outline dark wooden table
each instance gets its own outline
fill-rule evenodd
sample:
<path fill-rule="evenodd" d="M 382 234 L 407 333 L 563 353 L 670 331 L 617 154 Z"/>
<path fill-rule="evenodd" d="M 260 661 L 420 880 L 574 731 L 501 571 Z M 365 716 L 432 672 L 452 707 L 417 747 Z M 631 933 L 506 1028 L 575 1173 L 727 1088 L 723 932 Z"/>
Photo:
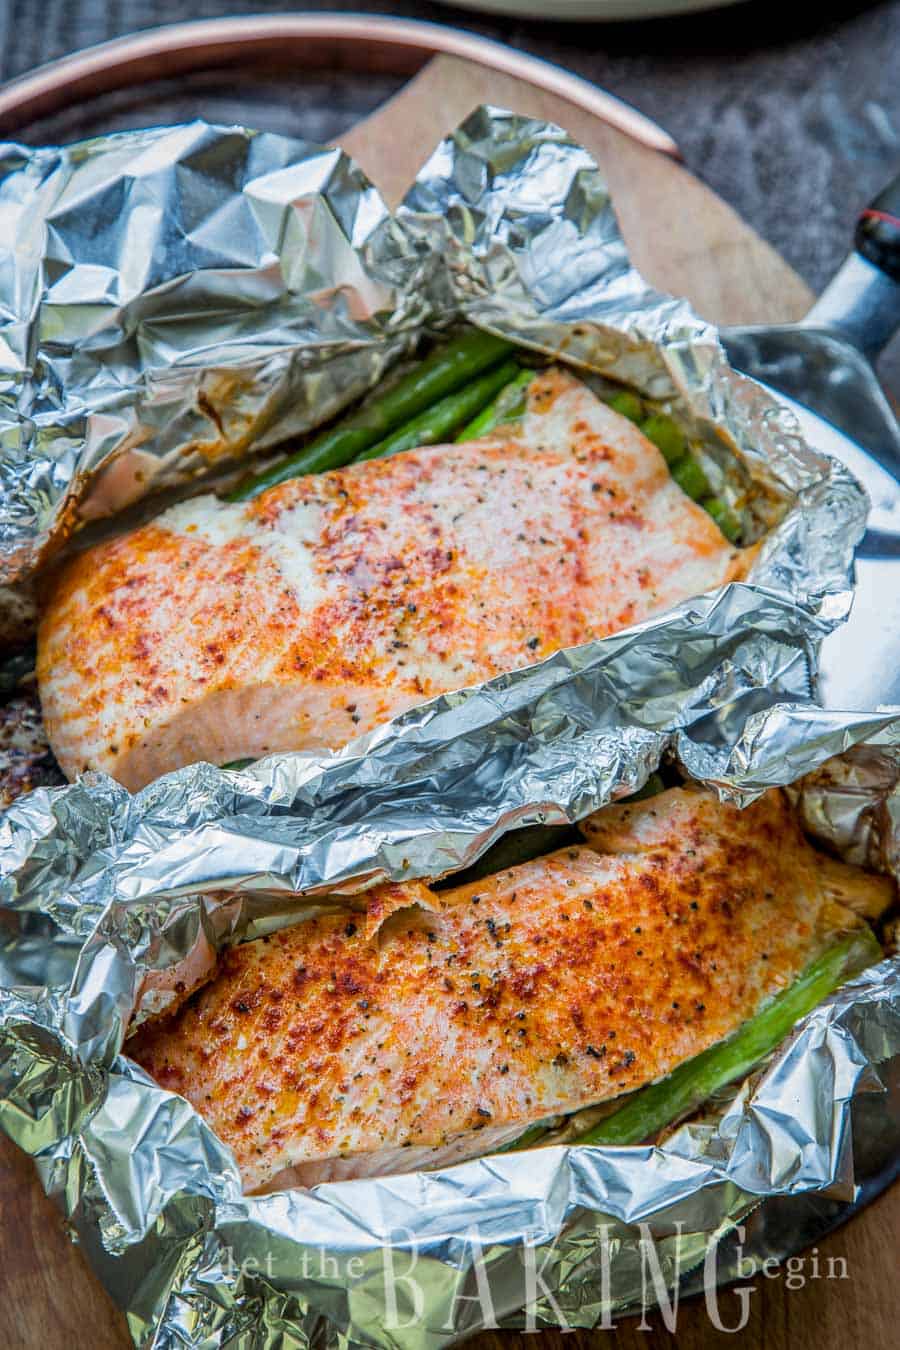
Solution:
<path fill-rule="evenodd" d="M 454 23 L 510 42 L 592 78 L 658 120 L 676 137 L 689 166 L 778 248 L 814 288 L 821 288 L 845 252 L 857 207 L 900 167 L 900 3 L 788 5 L 762 0 L 713 14 L 641 24 L 593 25 L 538 24 L 487 18 L 442 5 L 364 0 L 297 0 L 55 0 L 0 0 L 0 79 L 5 80 L 70 51 L 154 24 L 233 13 L 305 10 L 369 10 Z M 847 1258 L 847 1279 L 814 1279 L 808 1257 L 804 1287 L 789 1288 L 784 1272 L 756 1283 L 747 1329 L 731 1337 L 712 1329 L 701 1300 L 683 1307 L 674 1338 L 654 1316 L 647 1332 L 634 1320 L 607 1334 L 607 1344 L 618 1349 L 732 1345 L 738 1350 L 878 1350 L 896 1343 L 900 1288 L 894 1276 L 900 1231 L 900 1196 L 896 1187 L 853 1222 L 819 1244 L 821 1271 L 828 1256 Z M 123 1322 L 64 1239 L 56 1211 L 22 1183 L 29 1161 L 4 1145 L 0 1150 L 0 1222 L 6 1242 L 0 1272 L 0 1345 L 17 1350 L 120 1347 L 127 1342 Z M 211 77 L 189 102 L 177 86 L 155 92 L 150 117 L 139 90 L 120 97 L 109 108 L 109 126 L 126 126 L 203 114 L 218 120 L 244 120 L 324 141 L 340 133 L 394 92 L 398 82 L 386 76 L 364 81 L 352 76 L 304 78 L 299 72 L 274 100 L 263 79 L 237 89 L 227 78 Z M 81 133 L 77 115 L 30 129 L 28 140 L 70 139 Z M 477 1350 L 508 1350 L 517 1337 L 485 1335 Z M 80 1294 L 63 1309 L 55 1294 L 60 1279 Z M 900 392 L 900 356 L 887 363 L 888 383 Z M 568 1337 L 567 1346 L 592 1344 L 599 1334 Z M 27 1310 L 42 1308 L 39 1338 Z M 723 1317 L 736 1315 L 736 1301 L 725 1296 Z M 559 1339 L 548 1333 L 538 1344 L 549 1347 Z"/>

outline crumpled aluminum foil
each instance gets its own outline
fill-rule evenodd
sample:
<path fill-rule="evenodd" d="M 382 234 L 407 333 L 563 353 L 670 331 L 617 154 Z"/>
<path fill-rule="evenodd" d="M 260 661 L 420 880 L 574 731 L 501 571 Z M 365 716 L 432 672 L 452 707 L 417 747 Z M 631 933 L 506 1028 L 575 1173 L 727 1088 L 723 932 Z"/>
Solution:
<path fill-rule="evenodd" d="M 703 442 L 708 472 L 757 533 L 770 526 L 750 578 L 613 637 L 411 711 L 333 755 L 277 755 L 237 774 L 197 764 L 132 795 L 102 775 L 25 796 L 0 818 L 0 1126 L 29 1152 L 140 1342 L 157 1345 L 445 1344 L 482 1325 L 592 1325 L 642 1299 L 640 1239 L 653 1238 L 665 1285 L 702 1262 L 711 1238 L 723 1237 L 720 1277 L 740 1273 L 729 1237 L 746 1217 L 751 1247 L 763 1255 L 786 1249 L 797 1197 L 844 1205 L 882 1173 L 873 1142 L 894 1157 L 900 1144 L 895 1068 L 900 1050 L 900 970 L 885 961 L 811 1015 L 755 1086 L 745 1086 L 717 1124 L 684 1126 L 659 1149 L 557 1148 L 487 1159 L 436 1172 L 243 1198 L 233 1158 L 186 1103 L 157 1087 L 121 1054 L 127 1024 L 158 1003 L 152 975 L 228 942 L 261 933 L 383 878 L 444 875 L 474 859 L 503 831 L 528 822 L 571 820 L 640 785 L 665 752 L 676 755 L 686 772 L 745 802 L 771 784 L 792 783 L 857 745 L 891 763 L 900 737 L 899 714 L 826 713 L 812 701 L 818 640 L 847 614 L 852 548 L 864 528 L 865 498 L 847 472 L 807 447 L 775 402 L 727 368 L 712 330 L 680 303 L 652 292 L 629 266 L 597 168 L 558 128 L 482 109 L 434 153 L 393 221 L 354 170 L 332 152 L 201 126 L 98 140 L 79 152 L 10 150 L 7 205 L 20 237 L 37 240 L 8 343 L 9 376 L 0 545 L 12 575 L 28 570 L 80 513 L 97 513 L 174 474 L 179 436 L 193 441 L 184 472 L 285 433 L 284 409 L 316 421 L 373 380 L 422 325 L 462 316 L 630 383 L 668 404 Z M 893 863 L 896 778 L 865 785 L 832 766 L 798 797 L 811 827 L 838 846 Z M 275 197 L 271 250 L 229 259 L 249 285 L 233 327 L 209 322 L 209 299 L 235 278 L 220 253 L 246 206 Z M 210 431 L 196 431 L 209 354 L 225 342 L 246 420 L 206 454 Z M 183 255 L 162 253 L 142 273 L 128 247 L 147 210 L 158 240 L 176 219 Z M 91 259 L 73 209 L 115 201 L 117 226 Z M 41 286 L 69 278 L 95 287 L 41 298 Z M 276 300 L 250 316 L 266 266 Z M 343 296 L 346 262 L 372 305 Z M 178 294 L 179 335 L 159 322 L 173 292 Z M 98 352 L 115 353 L 111 393 Z M 236 407 L 229 383 L 216 426 Z M 67 349 L 54 322 L 75 319 Z M 39 351 L 37 383 L 23 357 Z M 139 452 L 145 484 L 130 471 Z"/>
<path fill-rule="evenodd" d="M 0 496 L 0 581 L 20 578 L 81 519 L 108 514 L 150 490 L 226 465 L 253 443 L 259 449 L 319 424 L 376 381 L 418 332 L 424 313 L 416 261 L 378 193 L 342 152 L 240 128 L 196 124 L 102 137 L 70 147 L 34 150 L 12 145 L 0 147 Z"/>
<path fill-rule="evenodd" d="M 718 1122 L 685 1125 L 658 1148 L 557 1147 L 470 1162 L 441 1171 L 244 1198 L 233 1157 L 187 1103 L 158 1087 L 120 1052 L 147 968 L 169 968 L 199 941 L 212 945 L 283 922 L 291 911 L 268 898 L 326 872 L 350 815 L 358 875 L 403 871 L 412 846 L 419 866 L 477 852 L 485 841 L 485 812 L 470 791 L 480 778 L 501 782 L 505 755 L 486 728 L 470 765 L 443 763 L 404 781 L 400 732 L 393 744 L 399 807 L 366 755 L 347 760 L 345 778 L 329 796 L 328 769 L 303 756 L 278 756 L 241 775 L 199 766 L 172 774 L 133 798 L 107 778 L 30 795 L 6 816 L 7 897 L 14 910 L 39 912 L 43 895 L 64 929 L 85 934 L 69 986 L 0 990 L 0 1126 L 35 1157 L 42 1182 L 59 1202 L 103 1281 L 127 1313 L 136 1342 L 156 1345 L 307 1344 L 446 1344 L 482 1326 L 591 1326 L 653 1301 L 640 1242 L 652 1241 L 664 1288 L 683 1273 L 686 1289 L 699 1282 L 712 1249 L 711 1280 L 747 1278 L 753 1262 L 791 1251 L 799 1230 L 811 1240 L 883 1179 L 900 1146 L 900 959 L 884 962 L 852 982 L 807 1017 L 755 1086 L 745 1084 Z M 824 841 L 883 865 L 896 858 L 900 835 L 895 828 L 874 848 L 871 820 L 895 820 L 900 798 L 900 716 L 835 714 L 809 706 L 782 705 L 757 716 L 737 751 L 723 750 L 714 786 L 746 796 L 808 770 L 796 791 L 800 811 Z M 529 771 L 545 819 L 575 816 L 590 808 L 581 771 L 560 774 L 561 752 L 547 726 L 528 750 Z M 506 825 L 524 818 L 514 785 L 493 804 Z M 236 894 L 216 900 L 197 894 L 227 881 Z M 822 765 L 831 750 L 865 742 L 864 748 Z M 876 755 L 882 771 L 866 778 L 858 764 Z M 847 831 L 849 790 L 860 829 Z M 459 810 L 441 791 L 451 783 L 460 790 Z M 810 1203 L 824 1207 L 810 1237 Z M 636 778 L 649 767 L 641 744 Z M 691 737 L 674 740 L 690 759 Z"/>
<path fill-rule="evenodd" d="M 670 405 L 704 445 L 704 464 L 717 492 L 740 505 L 750 533 L 760 534 L 802 500 L 767 540 L 753 578 L 813 607 L 827 625 L 846 616 L 849 560 L 863 527 L 864 497 L 846 470 L 806 447 L 792 418 L 758 386 L 729 370 L 714 330 L 681 302 L 653 291 L 629 264 L 605 185 L 590 156 L 557 127 L 494 109 L 479 109 L 431 157 L 394 218 L 376 191 L 343 154 L 269 134 L 197 124 L 103 137 L 64 149 L 34 150 L 7 145 L 0 154 L 0 477 L 0 583 L 24 578 L 81 523 L 110 513 L 154 489 L 191 479 L 320 424 L 375 382 L 424 330 L 461 318 L 626 383 Z"/>

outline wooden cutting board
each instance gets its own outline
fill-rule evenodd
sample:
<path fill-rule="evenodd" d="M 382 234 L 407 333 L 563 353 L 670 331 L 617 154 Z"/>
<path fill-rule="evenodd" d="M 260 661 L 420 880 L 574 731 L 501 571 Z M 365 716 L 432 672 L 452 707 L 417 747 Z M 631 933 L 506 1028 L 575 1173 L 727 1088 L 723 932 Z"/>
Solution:
<path fill-rule="evenodd" d="M 442 56 L 431 62 L 400 94 L 342 140 L 393 204 L 399 198 L 426 153 L 475 106 L 485 101 L 560 123 L 594 154 L 608 178 L 630 255 L 647 278 L 659 288 L 687 296 L 704 317 L 721 323 L 786 322 L 800 318 L 813 298 L 799 277 L 724 203 L 680 166 L 554 95 L 457 59 Z M 879 1349 L 894 1343 L 900 1305 L 895 1259 L 900 1241 L 900 1189 L 896 1187 L 845 1228 L 819 1245 L 821 1268 L 829 1255 L 847 1258 L 848 1280 L 812 1280 L 802 1289 L 786 1290 L 784 1276 L 758 1281 L 746 1330 L 728 1338 L 711 1329 L 702 1301 L 684 1305 L 678 1321 L 677 1344 L 685 1350 L 721 1343 L 743 1350 L 843 1350 L 848 1345 Z M 0 1138 L 0 1346 L 24 1350 L 122 1350 L 131 1343 L 124 1320 L 64 1234 L 59 1215 L 36 1182 L 30 1160 Z M 634 1319 L 606 1336 L 610 1350 L 661 1350 L 673 1340 L 655 1316 L 645 1332 Z M 473 1343 L 477 1350 L 514 1350 L 516 1333 L 486 1333 Z M 595 1342 L 600 1334 L 576 1333 L 564 1343 L 570 1348 Z M 562 1344 L 558 1333 L 544 1333 L 543 1345 L 552 1350 Z M 723 1316 L 730 1325 L 738 1306 L 724 1299 Z"/>

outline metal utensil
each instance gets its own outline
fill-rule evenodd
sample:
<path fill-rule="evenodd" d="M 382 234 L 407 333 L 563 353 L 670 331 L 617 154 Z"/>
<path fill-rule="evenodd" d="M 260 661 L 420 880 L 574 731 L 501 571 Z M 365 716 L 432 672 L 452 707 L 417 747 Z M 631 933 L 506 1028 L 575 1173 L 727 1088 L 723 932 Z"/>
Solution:
<path fill-rule="evenodd" d="M 900 175 L 859 215 L 852 252 L 804 320 L 796 325 L 734 327 L 721 332 L 729 360 L 739 370 L 767 385 L 797 416 L 809 443 L 843 461 L 866 487 L 872 502 L 869 526 L 857 556 L 857 592 L 850 620 L 823 644 L 821 692 L 827 706 L 855 709 L 900 702 L 900 427 L 876 375 L 873 363 L 900 326 Z"/>

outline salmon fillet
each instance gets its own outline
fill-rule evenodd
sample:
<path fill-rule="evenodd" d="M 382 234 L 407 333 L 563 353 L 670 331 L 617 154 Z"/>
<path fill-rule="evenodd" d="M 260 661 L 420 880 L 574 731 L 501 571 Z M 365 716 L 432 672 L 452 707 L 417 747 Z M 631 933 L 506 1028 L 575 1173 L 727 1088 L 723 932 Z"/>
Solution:
<path fill-rule="evenodd" d="M 699 789 L 673 789 L 645 802 L 608 807 L 582 824 L 586 842 L 442 893 L 420 883 L 381 886 L 370 893 L 367 913 L 328 914 L 226 952 L 218 976 L 168 1020 L 140 1028 L 126 1049 L 162 1086 L 184 1095 L 233 1149 L 247 1190 L 433 1166 L 485 1152 L 519 1135 L 528 1123 L 593 1105 L 652 1082 L 732 1032 L 794 979 L 834 934 L 862 922 L 839 901 L 843 885 L 857 900 L 866 889 L 882 909 L 893 895 L 892 883 L 823 858 L 805 840 L 784 795 L 776 789 L 742 812 Z"/>
<path fill-rule="evenodd" d="M 88 551 L 67 564 L 44 609 L 39 632 L 38 681 L 50 743 L 67 777 L 87 769 L 103 769 L 133 790 L 166 771 L 200 760 L 222 763 L 281 750 L 334 748 L 414 704 L 540 660 L 557 650 L 609 634 L 744 574 L 750 554 L 731 547 L 710 517 L 673 482 L 660 452 L 635 427 L 564 370 L 549 370 L 532 381 L 525 418 L 482 441 L 417 450 L 283 483 L 248 503 L 230 504 L 207 494 L 176 506 L 152 523 Z"/>

